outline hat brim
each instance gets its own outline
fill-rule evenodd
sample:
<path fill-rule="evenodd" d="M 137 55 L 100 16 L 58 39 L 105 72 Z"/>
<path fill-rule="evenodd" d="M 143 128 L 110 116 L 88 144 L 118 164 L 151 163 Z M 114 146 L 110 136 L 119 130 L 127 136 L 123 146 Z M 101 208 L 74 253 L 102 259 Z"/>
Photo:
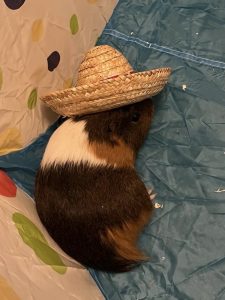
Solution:
<path fill-rule="evenodd" d="M 65 90 L 54 92 L 40 99 L 55 112 L 61 115 L 70 117 L 76 115 L 81 115 L 99 112 L 116 108 L 138 102 L 155 95 L 162 91 L 167 82 L 171 72 L 171 68 L 161 68 L 148 71 L 121 75 L 102 81 L 99 83 L 74 87 Z"/>

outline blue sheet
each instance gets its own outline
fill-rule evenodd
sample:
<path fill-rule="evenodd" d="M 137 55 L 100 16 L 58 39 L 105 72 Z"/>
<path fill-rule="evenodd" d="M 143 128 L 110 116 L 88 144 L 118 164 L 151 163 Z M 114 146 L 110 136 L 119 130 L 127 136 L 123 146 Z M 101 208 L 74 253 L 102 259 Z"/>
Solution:
<path fill-rule="evenodd" d="M 104 31 L 98 43 L 110 45 L 122 51 L 136 70 L 145 70 L 156 67 L 169 66 L 174 70 L 169 83 L 161 94 L 155 97 L 155 116 L 152 128 L 144 145 L 140 151 L 136 165 L 137 170 L 146 185 L 154 188 L 158 195 L 156 201 L 164 207 L 156 210 L 152 221 L 145 229 L 139 241 L 140 247 L 150 255 L 151 260 L 138 268 L 126 274 L 108 274 L 89 270 L 108 300 L 132 300 L 136 299 L 167 300 L 204 300 L 225 300 L 225 54 L 225 2 L 215 0 L 120 0 L 110 21 Z M 0 167 L 4 167 L 18 181 L 32 193 L 35 172 L 44 148 L 44 143 L 37 143 L 21 152 L 0 158 Z"/>
<path fill-rule="evenodd" d="M 163 208 L 156 210 L 153 220 L 145 230 L 140 240 L 140 245 L 151 257 L 150 262 L 127 274 L 113 275 L 95 272 L 95 275 L 107 298 L 111 300 L 124 299 L 151 299 L 180 300 L 193 299 L 200 300 L 225 299 L 225 152 L 225 38 L 225 3 L 221 1 L 166 0 L 162 1 L 121 0 L 103 33 L 99 44 L 108 44 L 122 51 L 136 70 L 142 70 L 164 66 L 172 67 L 173 73 L 168 86 L 159 96 L 155 97 L 156 112 L 153 126 L 137 160 L 137 170 L 147 186 L 153 186 L 158 194 L 157 202 L 163 204 Z"/>

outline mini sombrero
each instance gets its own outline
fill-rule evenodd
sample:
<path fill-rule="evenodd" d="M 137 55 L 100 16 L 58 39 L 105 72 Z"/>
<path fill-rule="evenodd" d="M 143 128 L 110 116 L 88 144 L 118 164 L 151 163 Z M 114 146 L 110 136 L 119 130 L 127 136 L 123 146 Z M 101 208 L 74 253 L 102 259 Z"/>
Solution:
<path fill-rule="evenodd" d="M 112 109 L 141 101 L 157 94 L 163 89 L 167 82 L 171 72 L 171 68 L 162 68 L 141 72 L 135 72 L 125 57 L 117 50 L 107 45 L 93 47 L 87 54 L 79 69 L 76 86 L 61 91 L 57 91 L 41 98 L 52 110 L 61 115 L 66 116 L 83 115 Z"/>

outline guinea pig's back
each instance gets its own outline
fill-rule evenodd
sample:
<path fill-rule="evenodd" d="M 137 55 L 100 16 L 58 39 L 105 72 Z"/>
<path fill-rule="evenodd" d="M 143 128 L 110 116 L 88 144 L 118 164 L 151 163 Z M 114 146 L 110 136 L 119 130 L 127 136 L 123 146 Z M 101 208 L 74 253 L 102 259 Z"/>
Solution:
<path fill-rule="evenodd" d="M 47 146 L 41 163 L 41 167 L 44 168 L 47 166 L 49 166 L 68 163 L 68 162 L 75 163 L 86 162 L 92 165 L 106 165 L 106 160 L 97 158 L 90 149 L 88 137 L 88 134 L 85 130 L 85 121 L 76 122 L 70 119 L 68 119 L 55 131 L 51 137 Z"/>
<path fill-rule="evenodd" d="M 137 249 L 131 246 L 140 230 L 147 222 L 152 209 L 152 205 L 145 187 L 136 174 L 134 168 L 127 166 L 122 167 L 108 164 L 106 160 L 98 157 L 91 151 L 88 136 L 84 129 L 85 121 L 76 122 L 68 120 L 53 134 L 46 149 L 36 180 L 35 197 L 38 214 L 41 220 L 51 235 L 64 251 L 80 262 L 87 266 L 104 270 L 117 271 L 125 270 L 142 258 Z"/>

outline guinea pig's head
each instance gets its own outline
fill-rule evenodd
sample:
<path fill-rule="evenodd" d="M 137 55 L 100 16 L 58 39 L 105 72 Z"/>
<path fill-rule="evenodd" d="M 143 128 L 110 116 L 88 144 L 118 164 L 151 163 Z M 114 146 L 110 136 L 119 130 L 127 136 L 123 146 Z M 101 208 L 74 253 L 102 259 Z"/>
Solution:
<path fill-rule="evenodd" d="M 74 118 L 76 122 L 77 121 L 82 120 L 86 121 L 85 129 L 88 133 L 90 141 L 103 142 L 113 145 L 115 144 L 118 138 L 123 140 L 127 145 L 131 147 L 134 151 L 136 153 L 143 143 L 149 130 L 153 114 L 153 104 L 151 99 L 147 99 L 140 102 L 122 107 L 107 111 Z"/>

